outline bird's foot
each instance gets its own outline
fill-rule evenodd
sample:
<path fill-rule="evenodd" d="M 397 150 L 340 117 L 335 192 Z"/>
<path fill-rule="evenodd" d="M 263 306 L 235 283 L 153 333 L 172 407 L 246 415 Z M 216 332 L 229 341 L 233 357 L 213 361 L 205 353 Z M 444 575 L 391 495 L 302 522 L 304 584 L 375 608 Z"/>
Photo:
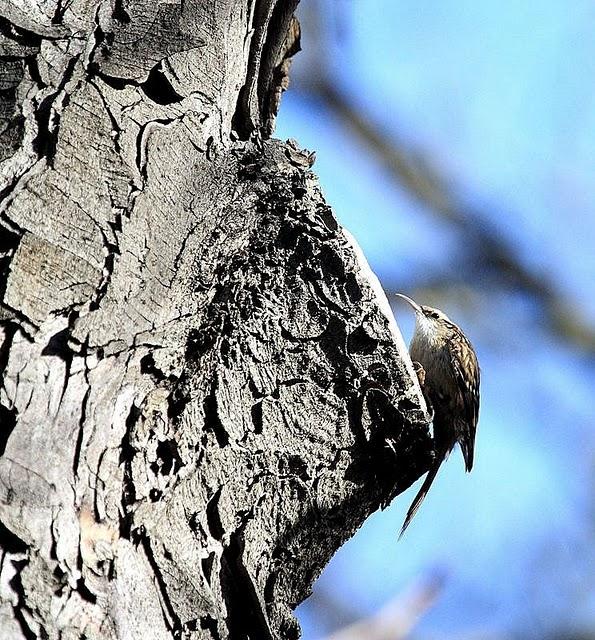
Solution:
<path fill-rule="evenodd" d="M 429 417 L 429 422 L 432 422 L 434 417 L 434 411 L 433 406 L 426 392 L 425 383 L 426 377 L 426 373 L 424 368 L 422 364 L 417 361 L 413 361 L 413 366 L 417 376 L 427 408 Z"/>
<path fill-rule="evenodd" d="M 423 389 L 425 385 L 426 372 L 422 364 L 417 361 L 413 361 L 413 367 L 417 376 L 420 387 Z"/>
<path fill-rule="evenodd" d="M 424 398 L 426 402 L 426 405 L 428 410 L 429 422 L 433 422 L 435 413 L 434 414 L 434 409 L 432 404 L 426 394 L 424 392 Z"/>

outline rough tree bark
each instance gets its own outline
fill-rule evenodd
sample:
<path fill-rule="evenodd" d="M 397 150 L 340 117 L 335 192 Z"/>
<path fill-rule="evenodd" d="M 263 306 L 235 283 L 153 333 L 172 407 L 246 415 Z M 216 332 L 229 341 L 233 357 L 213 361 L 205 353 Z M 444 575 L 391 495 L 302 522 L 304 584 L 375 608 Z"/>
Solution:
<path fill-rule="evenodd" d="M 338 226 L 310 170 L 312 156 L 295 145 L 268 139 L 288 68 L 288 57 L 298 49 L 297 25 L 292 15 L 298 0 L 8 0 L 0 4 L 0 634 L 2 638 L 154 638 L 237 639 L 296 638 L 300 631 L 291 611 L 306 595 L 330 556 L 382 503 L 411 484 L 427 468 L 431 452 L 425 407 L 406 352 L 382 291 L 351 238 Z"/>

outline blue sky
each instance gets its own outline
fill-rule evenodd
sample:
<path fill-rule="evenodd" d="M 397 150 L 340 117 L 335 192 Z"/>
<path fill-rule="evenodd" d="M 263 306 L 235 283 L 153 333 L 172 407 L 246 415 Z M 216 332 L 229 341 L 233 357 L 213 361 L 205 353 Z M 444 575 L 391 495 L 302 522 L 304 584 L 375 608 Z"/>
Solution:
<path fill-rule="evenodd" d="M 476 344 L 482 368 L 482 407 L 474 472 L 465 475 L 459 450 L 454 451 L 405 537 L 397 544 L 396 535 L 416 487 L 399 497 L 385 512 L 374 514 L 334 558 L 315 587 L 350 612 L 344 622 L 373 612 L 419 577 L 438 570 L 446 575 L 443 593 L 415 630 L 415 637 L 459 637 L 480 629 L 498 637 L 542 638 L 561 629 L 595 630 L 595 567 L 593 493 L 595 485 L 594 359 L 548 332 L 541 307 L 521 293 L 461 273 L 461 241 L 454 231 L 415 202 L 313 93 L 298 89 L 308 83 L 308 54 L 317 47 L 306 30 L 294 71 L 297 87 L 284 95 L 275 135 L 294 139 L 318 154 L 314 169 L 339 220 L 354 234 L 382 283 L 412 291 L 430 274 L 461 284 L 464 275 L 470 295 L 449 296 L 447 313 L 465 328 Z M 503 2 L 373 0 L 336 3 L 320 0 L 327 65 L 341 90 L 387 134 L 424 150 L 453 186 L 515 248 L 528 268 L 557 284 L 567 305 L 582 308 L 588 321 L 595 325 L 595 85 L 594 4 L 585 1 Z M 298 611 L 306 640 L 323 638 L 333 620 L 307 601 Z M 393 309 L 407 338 L 413 326 L 406 308 Z"/>

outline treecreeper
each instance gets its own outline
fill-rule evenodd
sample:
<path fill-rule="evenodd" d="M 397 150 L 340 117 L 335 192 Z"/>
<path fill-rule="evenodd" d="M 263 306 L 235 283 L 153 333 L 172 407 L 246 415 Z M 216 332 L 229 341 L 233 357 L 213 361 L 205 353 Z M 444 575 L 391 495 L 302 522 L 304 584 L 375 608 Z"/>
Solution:
<path fill-rule="evenodd" d="M 415 328 L 409 350 L 433 423 L 435 456 L 427 475 L 408 511 L 400 533 L 402 535 L 421 505 L 429 490 L 441 465 L 458 442 L 462 452 L 467 472 L 471 471 L 474 459 L 475 438 L 479 414 L 480 394 L 480 370 L 476 354 L 472 345 L 461 329 L 440 310 L 419 304 L 406 295 L 396 293 L 415 310 Z"/>

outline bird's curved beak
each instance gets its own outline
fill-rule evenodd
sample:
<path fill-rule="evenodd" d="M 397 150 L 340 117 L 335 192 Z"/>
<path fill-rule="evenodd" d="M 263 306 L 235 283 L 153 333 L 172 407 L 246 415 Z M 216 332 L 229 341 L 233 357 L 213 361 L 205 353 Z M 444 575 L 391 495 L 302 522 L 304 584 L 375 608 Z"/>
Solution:
<path fill-rule="evenodd" d="M 397 292 L 396 296 L 401 298 L 407 302 L 415 311 L 417 313 L 423 314 L 421 307 L 412 299 L 404 294 L 398 293 Z"/>

